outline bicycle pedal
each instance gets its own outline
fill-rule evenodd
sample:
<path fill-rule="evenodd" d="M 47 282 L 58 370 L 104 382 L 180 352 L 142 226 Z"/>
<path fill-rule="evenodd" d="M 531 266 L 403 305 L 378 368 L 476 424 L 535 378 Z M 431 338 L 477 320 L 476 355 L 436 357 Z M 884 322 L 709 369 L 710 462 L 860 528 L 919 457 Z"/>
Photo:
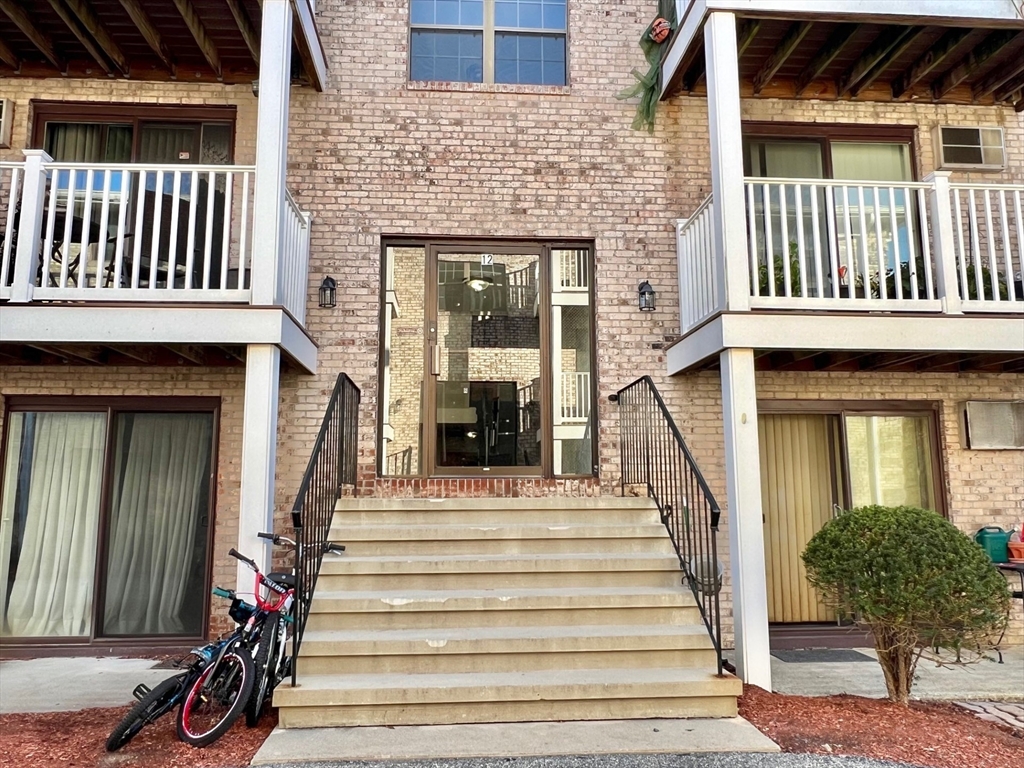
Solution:
<path fill-rule="evenodd" d="M 147 685 L 140 683 L 135 688 L 133 691 L 133 697 L 136 699 L 141 701 L 144 698 L 152 691 Z"/>

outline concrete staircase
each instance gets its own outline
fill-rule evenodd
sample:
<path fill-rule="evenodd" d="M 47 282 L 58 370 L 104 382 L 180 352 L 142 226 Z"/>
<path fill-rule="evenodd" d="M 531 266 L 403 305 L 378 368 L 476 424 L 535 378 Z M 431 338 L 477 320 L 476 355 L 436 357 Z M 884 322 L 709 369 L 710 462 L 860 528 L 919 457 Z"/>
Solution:
<path fill-rule="evenodd" d="M 678 562 L 654 504 L 646 499 L 606 497 L 579 499 L 561 497 L 532 499 L 342 500 L 336 511 L 330 538 L 346 544 L 346 555 L 325 557 L 298 661 L 298 688 L 283 683 L 273 695 L 282 727 L 439 724 L 523 721 L 735 716 L 741 683 L 732 676 L 717 678 L 715 653 L 689 589 L 681 586 Z"/>

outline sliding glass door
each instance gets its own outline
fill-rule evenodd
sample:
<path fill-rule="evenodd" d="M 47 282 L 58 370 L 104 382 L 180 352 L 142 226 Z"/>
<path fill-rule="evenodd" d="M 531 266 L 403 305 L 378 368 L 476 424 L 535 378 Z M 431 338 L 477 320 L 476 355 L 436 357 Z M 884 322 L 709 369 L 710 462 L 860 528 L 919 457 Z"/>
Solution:
<path fill-rule="evenodd" d="M 99 637 L 200 637 L 204 635 L 209 531 L 211 527 L 215 411 L 195 412 L 120 410 L 113 406 L 97 411 L 16 410 L 8 415 L 0 526 L 0 632 L 5 638 L 87 640 Z"/>

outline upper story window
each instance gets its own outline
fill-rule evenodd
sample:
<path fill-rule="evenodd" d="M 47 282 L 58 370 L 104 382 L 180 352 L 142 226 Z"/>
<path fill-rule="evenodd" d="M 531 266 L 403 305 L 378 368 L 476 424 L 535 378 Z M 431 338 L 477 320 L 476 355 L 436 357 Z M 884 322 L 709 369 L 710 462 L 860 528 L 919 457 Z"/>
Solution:
<path fill-rule="evenodd" d="M 415 81 L 427 81 L 551 85 L 565 85 L 567 81 L 566 52 L 567 26 L 567 0 L 411 0 L 410 78 Z"/>

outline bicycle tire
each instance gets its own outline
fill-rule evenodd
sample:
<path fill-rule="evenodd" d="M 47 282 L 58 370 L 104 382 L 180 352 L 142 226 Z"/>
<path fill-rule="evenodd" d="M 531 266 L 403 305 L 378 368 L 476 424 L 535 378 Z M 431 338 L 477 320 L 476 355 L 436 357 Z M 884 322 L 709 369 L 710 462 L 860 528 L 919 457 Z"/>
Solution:
<path fill-rule="evenodd" d="M 134 705 L 115 727 L 106 741 L 105 748 L 107 752 L 115 752 L 127 744 L 147 725 L 151 724 L 173 708 L 173 700 L 187 683 L 185 674 L 180 674 L 164 680 L 160 683 Z"/>
<path fill-rule="evenodd" d="M 206 668 L 189 689 L 179 710 L 176 722 L 177 733 L 180 740 L 195 747 L 205 747 L 215 742 L 228 731 L 241 714 L 250 697 L 255 677 L 255 669 L 252 656 L 243 648 L 239 650 L 233 649 L 224 654 L 219 663 Z M 201 717 L 207 705 L 226 706 L 224 713 L 216 715 L 212 725 L 203 730 L 194 722 L 194 718 Z M 203 688 L 208 679 L 211 683 L 209 689 L 204 692 Z"/>
<path fill-rule="evenodd" d="M 260 637 L 255 660 L 256 677 L 252 692 L 245 710 L 246 726 L 252 728 L 258 724 L 267 696 L 273 689 L 272 679 L 276 674 L 277 654 L 278 634 L 281 617 L 279 612 L 275 611 L 267 614 L 260 632 Z"/>

